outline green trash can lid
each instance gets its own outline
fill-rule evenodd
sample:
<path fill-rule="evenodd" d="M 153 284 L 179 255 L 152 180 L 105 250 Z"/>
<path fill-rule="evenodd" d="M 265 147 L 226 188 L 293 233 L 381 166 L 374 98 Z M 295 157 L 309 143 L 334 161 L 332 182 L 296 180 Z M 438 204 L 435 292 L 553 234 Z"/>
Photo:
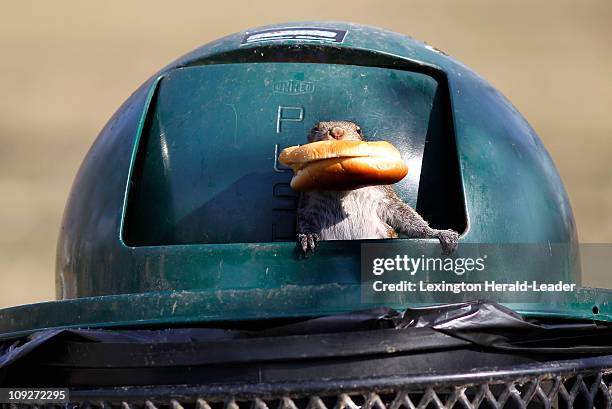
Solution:
<path fill-rule="evenodd" d="M 320 120 L 347 119 L 359 124 L 368 140 L 386 140 L 398 147 L 410 170 L 409 176 L 395 186 L 397 193 L 435 227 L 461 231 L 460 244 L 561 243 L 570 250 L 557 263 L 558 280 L 581 282 L 575 224 L 569 202 L 554 164 L 533 129 L 504 97 L 470 69 L 440 51 L 404 35 L 358 24 L 313 21 L 270 26 L 236 33 L 203 46 L 163 68 L 133 93 L 104 127 L 82 163 L 67 202 L 58 243 L 56 265 L 57 301 L 0 310 L 0 333 L 12 334 L 44 327 L 131 325 L 313 316 L 374 307 L 381 303 L 364 301 L 361 292 L 360 262 L 362 241 L 322 242 L 314 258 L 298 258 L 294 243 L 297 194 L 289 188 L 291 172 L 276 161 L 281 148 L 305 143 L 308 130 Z M 579 318 L 611 319 L 605 291 L 583 289 L 557 298 L 545 293 L 534 302 L 514 304 L 520 312 Z M 543 260 L 522 260 L 514 254 L 503 256 L 493 276 L 502 279 L 519 270 L 523 276 L 536 278 Z M 387 307 L 398 308 L 444 302 L 434 297 L 399 297 Z M 391 243 L 399 251 L 424 251 L 432 241 L 400 238 Z"/>

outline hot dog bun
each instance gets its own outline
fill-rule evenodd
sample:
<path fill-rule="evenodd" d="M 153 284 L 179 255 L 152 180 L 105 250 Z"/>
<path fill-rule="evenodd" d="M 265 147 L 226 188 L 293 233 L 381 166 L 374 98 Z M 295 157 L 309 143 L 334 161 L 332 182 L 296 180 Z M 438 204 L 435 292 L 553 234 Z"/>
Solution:
<path fill-rule="evenodd" d="M 407 175 L 408 170 L 398 150 L 392 145 L 387 142 L 368 142 L 348 140 L 322 141 L 285 149 L 278 158 L 280 162 L 293 168 L 295 174 L 291 182 L 291 187 L 298 191 L 321 190 L 350 190 L 373 185 L 380 185 L 396 183 Z"/>

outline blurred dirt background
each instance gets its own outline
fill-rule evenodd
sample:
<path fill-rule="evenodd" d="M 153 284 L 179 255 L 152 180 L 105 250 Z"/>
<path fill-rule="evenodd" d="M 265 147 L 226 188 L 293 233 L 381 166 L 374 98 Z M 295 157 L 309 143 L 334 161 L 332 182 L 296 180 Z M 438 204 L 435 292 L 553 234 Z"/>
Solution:
<path fill-rule="evenodd" d="M 612 242 L 612 0 L 493 1 L 489 0 L 399 1 L 324 0 L 292 1 L 128 1 L 91 2 L 56 0 L 51 2 L 35 1 L 0 1 L 0 307 L 52 299 L 54 295 L 54 267 L 55 245 L 64 203 L 74 176 L 87 149 L 108 118 L 140 83 L 162 66 L 194 48 L 226 34 L 259 25 L 288 21 L 316 19 L 353 21 L 408 34 L 436 46 L 472 67 L 508 96 L 538 132 L 555 161 L 569 193 L 582 242 Z M 585 276 L 585 285 L 612 287 L 612 274 L 602 270 L 599 275 Z"/>

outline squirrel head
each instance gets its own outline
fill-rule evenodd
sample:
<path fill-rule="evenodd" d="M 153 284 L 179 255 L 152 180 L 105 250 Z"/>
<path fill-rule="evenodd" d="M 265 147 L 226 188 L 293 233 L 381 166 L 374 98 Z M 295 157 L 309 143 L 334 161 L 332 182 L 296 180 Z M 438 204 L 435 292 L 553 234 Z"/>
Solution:
<path fill-rule="evenodd" d="M 348 121 L 323 121 L 316 124 L 310 131 L 308 135 L 308 142 L 313 142 L 329 140 L 363 140 L 361 128 L 355 123 Z"/>

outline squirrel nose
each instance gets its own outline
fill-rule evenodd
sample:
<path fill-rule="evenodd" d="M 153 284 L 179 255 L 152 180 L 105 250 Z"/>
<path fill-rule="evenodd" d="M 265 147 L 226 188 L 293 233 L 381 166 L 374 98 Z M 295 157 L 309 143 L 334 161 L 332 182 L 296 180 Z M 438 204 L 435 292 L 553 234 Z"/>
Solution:
<path fill-rule="evenodd" d="M 338 140 L 339 139 L 344 136 L 345 133 L 344 129 L 343 129 L 339 127 L 334 127 L 330 132 L 330 134 L 333 138 Z"/>

